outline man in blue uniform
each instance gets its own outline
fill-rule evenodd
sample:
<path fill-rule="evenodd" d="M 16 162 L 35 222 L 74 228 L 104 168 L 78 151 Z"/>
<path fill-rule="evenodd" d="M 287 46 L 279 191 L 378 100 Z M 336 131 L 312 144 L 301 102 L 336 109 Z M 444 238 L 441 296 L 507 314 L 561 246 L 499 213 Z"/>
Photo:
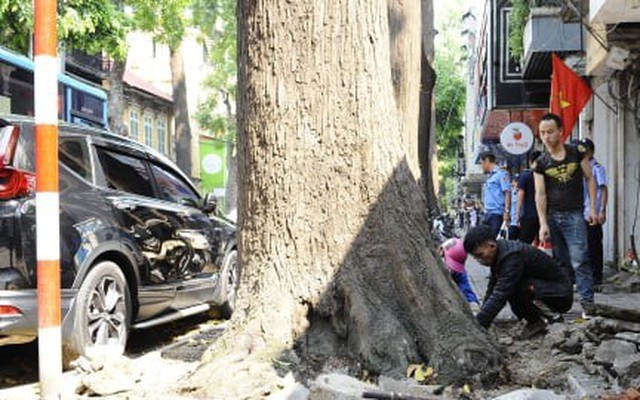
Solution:
<path fill-rule="evenodd" d="M 483 188 L 484 216 L 482 224 L 490 227 L 497 237 L 503 222 L 507 228 L 510 224 L 511 194 L 511 184 L 509 174 L 503 169 L 496 164 L 496 158 L 494 154 L 490 152 L 481 153 L 481 166 L 484 173 L 488 175 Z"/>
<path fill-rule="evenodd" d="M 603 278 L 603 231 L 602 226 L 606 220 L 606 211 L 608 200 L 608 194 L 607 181 L 605 167 L 594 158 L 595 145 L 592 140 L 586 138 L 578 144 L 584 147 L 592 170 L 592 174 L 596 183 L 596 198 L 595 211 L 597 217 L 595 223 L 588 225 L 588 240 L 589 256 L 593 274 L 594 285 L 598 286 L 602 284 Z M 585 184 L 584 197 L 584 218 L 588 221 L 590 206 L 588 192 Z"/>

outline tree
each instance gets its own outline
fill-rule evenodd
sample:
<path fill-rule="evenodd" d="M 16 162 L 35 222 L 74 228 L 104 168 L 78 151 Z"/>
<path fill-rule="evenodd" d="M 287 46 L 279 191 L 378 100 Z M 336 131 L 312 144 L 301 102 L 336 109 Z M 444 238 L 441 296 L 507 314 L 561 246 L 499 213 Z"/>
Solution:
<path fill-rule="evenodd" d="M 439 165 L 438 172 L 446 190 L 441 194 L 444 198 L 450 193 L 455 181 L 456 166 L 461 155 L 463 146 L 462 137 L 464 124 L 463 119 L 466 87 L 463 75 L 462 53 L 460 36 L 461 28 L 459 5 L 457 9 L 453 6 L 445 15 L 439 28 L 440 34 L 439 40 L 436 45 L 435 67 L 438 72 L 438 78 L 435 85 L 436 103 L 436 133 Z"/>
<path fill-rule="evenodd" d="M 442 178 L 451 185 L 454 179 L 456 163 L 462 148 L 463 115 L 465 98 L 465 84 L 462 78 L 462 73 L 457 63 L 458 59 L 454 53 L 440 52 L 436 56 L 435 66 L 438 73 L 438 79 L 436 83 L 436 134 L 438 146 L 438 154 L 440 165 L 439 172 Z"/>
<path fill-rule="evenodd" d="M 204 83 L 209 92 L 206 100 L 198 105 L 196 119 L 201 127 L 209 132 L 215 137 L 227 141 L 227 155 L 228 180 L 225 196 L 225 210 L 227 214 L 237 207 L 237 163 L 236 140 L 236 117 L 235 112 L 237 73 L 237 47 L 236 0 L 193 0 L 191 5 L 193 12 L 193 24 L 202 31 L 211 45 L 211 61 L 215 67 L 213 73 Z M 221 107 L 225 113 L 219 112 Z"/>
<path fill-rule="evenodd" d="M 189 0 L 135 0 L 135 5 L 133 9 L 136 26 L 140 29 L 152 33 L 156 41 L 166 44 L 169 48 L 171 60 L 172 88 L 175 113 L 176 163 L 189 176 L 192 172 L 192 157 L 191 130 L 188 109 L 186 80 L 184 70 L 184 62 L 182 48 L 182 44 L 188 24 L 188 12 Z"/>
<path fill-rule="evenodd" d="M 391 50 L 393 34 L 405 28 L 401 20 L 389 21 L 394 16 L 420 15 L 420 0 L 403 1 L 401 14 L 388 9 L 401 6 L 381 0 L 371 0 L 358 7 L 348 0 L 321 3 L 311 0 L 290 3 L 241 1 L 238 5 L 238 87 L 239 205 L 239 249 L 243 274 L 238 307 L 231 324 L 207 360 L 181 389 L 190 391 L 204 385 L 195 395 L 240 398 L 258 397 L 274 389 L 278 374 L 310 368 L 310 375 L 327 365 L 341 364 L 358 376 L 385 374 L 397 377 L 403 375 L 408 364 L 424 362 L 435 368 L 441 383 L 460 382 L 477 373 L 494 378 L 500 355 L 496 346 L 475 320 L 441 264 L 431 252 L 425 197 L 414 176 L 407 150 L 403 102 L 397 102 Z M 420 51 L 403 52 L 401 57 L 420 57 Z M 419 34 L 409 46 L 421 46 Z M 411 107 L 412 118 L 417 119 L 418 107 Z M 418 96 L 417 87 L 403 95 Z"/>
<path fill-rule="evenodd" d="M 59 8 L 58 29 L 58 37 L 62 50 L 67 49 L 81 50 L 89 54 L 104 54 L 112 59 L 112 67 L 108 73 L 107 79 L 109 83 L 110 96 L 108 100 L 109 118 L 109 125 L 112 131 L 118 134 L 126 135 L 127 130 L 121 119 L 124 110 L 123 79 L 127 51 L 126 36 L 132 25 L 131 21 L 123 11 L 124 7 L 123 3 L 109 0 L 70 0 L 61 3 Z M 10 48 L 23 54 L 28 54 L 31 36 L 33 32 L 33 4 L 32 0 L 24 1 L 0 0 L 0 36 L 4 44 Z"/>
<path fill-rule="evenodd" d="M 418 154 L 422 178 L 421 186 L 424 188 L 428 204 L 430 205 L 434 215 L 439 214 L 438 200 L 435 188 L 437 183 L 437 153 L 435 127 L 435 105 L 433 93 L 436 80 L 436 74 L 433 68 L 434 58 L 434 31 L 433 4 L 431 0 L 422 0 L 422 43 L 420 77 L 420 100 L 418 146 Z"/>
<path fill-rule="evenodd" d="M 126 43 L 127 21 L 126 17 L 111 0 L 70 0 L 61 3 L 59 8 L 58 29 L 58 39 L 61 46 L 84 51 L 90 54 L 95 54 L 104 51 L 111 56 L 123 59 L 126 54 Z M 23 54 L 28 54 L 33 28 L 33 0 L 0 0 L 0 36 L 4 45 Z"/>

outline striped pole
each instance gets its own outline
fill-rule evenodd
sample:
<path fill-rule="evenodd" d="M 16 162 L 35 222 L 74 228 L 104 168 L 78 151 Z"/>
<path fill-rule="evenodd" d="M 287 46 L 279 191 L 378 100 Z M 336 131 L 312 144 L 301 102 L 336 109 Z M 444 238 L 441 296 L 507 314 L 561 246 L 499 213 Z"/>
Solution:
<path fill-rule="evenodd" d="M 56 27 L 57 13 L 57 0 L 35 0 L 34 5 L 35 20 L 34 33 L 34 61 L 35 65 L 34 88 L 36 147 L 36 216 L 38 317 L 39 359 L 39 375 L 42 399 L 59 399 L 61 395 L 62 367 L 61 333 L 60 268 L 60 259 L 58 172 L 58 84 L 57 33 Z"/>

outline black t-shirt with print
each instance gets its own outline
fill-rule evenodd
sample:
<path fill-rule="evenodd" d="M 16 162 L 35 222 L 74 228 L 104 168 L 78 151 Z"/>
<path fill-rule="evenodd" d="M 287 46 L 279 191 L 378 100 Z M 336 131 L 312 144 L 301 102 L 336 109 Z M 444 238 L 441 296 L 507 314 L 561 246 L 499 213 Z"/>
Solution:
<path fill-rule="evenodd" d="M 583 209 L 583 175 L 580 163 L 584 157 L 584 152 L 580 149 L 572 145 L 565 145 L 565 150 L 566 154 L 564 159 L 559 161 L 552 158 L 549 153 L 543 153 L 538 159 L 535 171 L 544 175 L 548 211 L 571 211 Z"/>

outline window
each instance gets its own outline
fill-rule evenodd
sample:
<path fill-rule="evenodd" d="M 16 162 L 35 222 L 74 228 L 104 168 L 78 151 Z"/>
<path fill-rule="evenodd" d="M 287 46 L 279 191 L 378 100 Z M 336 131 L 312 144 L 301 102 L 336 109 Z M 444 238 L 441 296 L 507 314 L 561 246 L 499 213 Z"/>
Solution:
<path fill-rule="evenodd" d="M 162 199 L 177 203 L 198 206 L 200 203 L 200 197 L 196 191 L 181 177 L 176 173 L 160 165 L 151 163 L 151 168 L 161 193 Z"/>
<path fill-rule="evenodd" d="M 93 120 L 104 122 L 104 101 L 101 99 L 90 94 L 71 88 L 71 112 L 81 117 L 86 117 Z"/>
<path fill-rule="evenodd" d="M 59 145 L 59 160 L 76 173 L 85 179 L 92 181 L 92 172 L 91 165 L 85 141 L 75 139 L 61 138 Z"/>
<path fill-rule="evenodd" d="M 157 119 L 156 125 L 158 141 L 158 151 L 161 153 L 165 154 L 166 148 L 166 139 L 167 141 L 166 134 L 166 123 L 163 115 L 162 117 Z"/>
<path fill-rule="evenodd" d="M 137 110 L 131 109 L 129 112 L 129 137 L 134 140 L 138 140 L 139 138 L 139 115 Z"/>
<path fill-rule="evenodd" d="M 149 197 L 153 197 L 153 189 L 148 169 L 144 161 L 132 156 L 107 150 L 103 148 L 97 148 L 97 152 L 100 163 L 103 169 L 107 185 L 109 188 Z"/>
<path fill-rule="evenodd" d="M 144 143 L 149 146 L 153 147 L 153 127 L 152 118 L 149 116 L 145 116 L 144 119 Z"/>

